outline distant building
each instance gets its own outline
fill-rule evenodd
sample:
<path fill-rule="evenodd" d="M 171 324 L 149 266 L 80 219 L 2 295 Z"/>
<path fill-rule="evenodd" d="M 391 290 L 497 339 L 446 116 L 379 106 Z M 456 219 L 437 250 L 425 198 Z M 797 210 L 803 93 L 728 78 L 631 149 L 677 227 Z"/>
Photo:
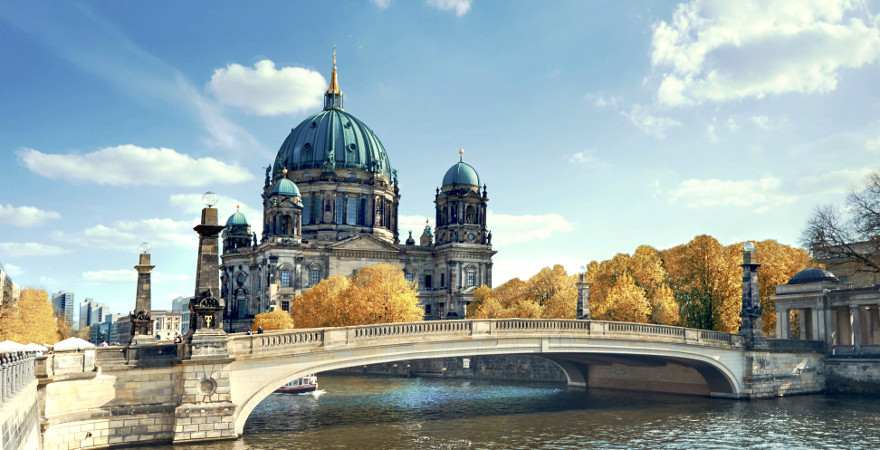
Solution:
<path fill-rule="evenodd" d="M 116 320 L 119 318 L 120 314 L 105 313 L 103 316 L 103 320 L 97 323 L 92 323 L 90 331 L 90 341 L 97 345 L 103 343 L 101 342 L 113 343 L 113 334 Z"/>
<path fill-rule="evenodd" d="M 150 314 L 153 321 L 153 335 L 160 341 L 170 341 L 183 334 L 181 328 L 181 313 L 164 310 L 152 310 Z"/>
<path fill-rule="evenodd" d="M 0 263 L 0 306 L 17 301 L 18 293 L 19 290 L 13 281 L 6 268 Z"/>
<path fill-rule="evenodd" d="M 92 298 L 87 298 L 81 302 L 79 310 L 79 330 L 96 324 L 100 324 L 103 320 L 103 316 L 107 307 L 103 304 L 95 302 Z"/>
<path fill-rule="evenodd" d="M 181 335 L 185 334 L 190 328 L 190 315 L 189 304 L 192 297 L 177 297 L 172 302 L 172 312 L 179 313 L 181 317 Z"/>
<path fill-rule="evenodd" d="M 53 294 L 52 299 L 54 314 L 65 321 L 68 325 L 73 326 L 74 304 L 74 293 L 67 291 L 60 291 Z"/>
<path fill-rule="evenodd" d="M 128 314 L 118 315 L 118 318 L 114 321 L 110 331 L 110 344 L 120 344 L 124 345 L 130 343 L 132 337 L 130 316 Z"/>

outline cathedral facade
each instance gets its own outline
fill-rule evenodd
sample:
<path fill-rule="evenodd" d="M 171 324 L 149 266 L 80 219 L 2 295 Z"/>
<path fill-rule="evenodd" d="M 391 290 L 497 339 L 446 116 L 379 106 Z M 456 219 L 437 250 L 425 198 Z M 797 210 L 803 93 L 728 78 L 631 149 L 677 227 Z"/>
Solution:
<path fill-rule="evenodd" d="M 249 330 L 256 314 L 276 308 L 290 311 L 295 296 L 331 275 L 351 275 L 361 267 L 378 263 L 391 263 L 400 266 L 406 278 L 417 284 L 417 291 L 427 319 L 464 318 L 475 288 L 481 285 L 491 286 L 493 249 L 486 222 L 488 195 L 475 168 L 464 161 L 460 151 L 459 161 L 448 169 L 435 193 L 435 230 L 426 224 L 417 243 L 410 232 L 404 243 L 400 242 L 398 215 L 400 196 L 397 174 L 380 139 L 367 125 L 343 109 L 343 97 L 339 86 L 334 54 L 333 68 L 323 110 L 307 118 L 292 130 L 281 146 L 272 166 L 267 167 L 262 192 L 263 208 L 262 237 L 253 233 L 246 217 L 239 211 L 229 217 L 222 235 L 221 297 L 225 308 L 224 318 L 227 331 Z"/>

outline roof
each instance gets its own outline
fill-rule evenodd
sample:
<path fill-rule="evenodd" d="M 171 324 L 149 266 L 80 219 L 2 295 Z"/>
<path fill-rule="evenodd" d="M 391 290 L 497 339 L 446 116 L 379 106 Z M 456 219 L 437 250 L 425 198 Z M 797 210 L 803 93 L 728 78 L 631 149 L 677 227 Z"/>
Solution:
<path fill-rule="evenodd" d="M 287 178 L 282 178 L 278 180 L 273 188 L 272 193 L 281 195 L 298 197 L 300 196 L 300 192 L 298 188 L 294 182 Z"/>
<path fill-rule="evenodd" d="M 787 284 L 791 285 L 812 283 L 828 281 L 833 282 L 839 282 L 838 278 L 831 272 L 820 268 L 807 268 L 797 273 L 789 280 Z"/>
<path fill-rule="evenodd" d="M 226 226 L 233 226 L 248 225 L 247 219 L 244 214 L 239 211 L 237 211 L 231 215 L 226 222 Z"/>
<path fill-rule="evenodd" d="M 282 144 L 276 156 L 272 172 L 277 176 L 285 168 L 292 171 L 314 168 L 332 169 L 337 168 L 353 168 L 384 175 L 391 181 L 393 172 L 388 155 L 381 141 L 371 128 L 350 113 L 337 108 L 330 108 L 308 117 L 293 129 Z"/>
<path fill-rule="evenodd" d="M 480 182 L 479 175 L 474 167 L 467 163 L 462 161 L 461 160 L 448 169 L 443 179 L 443 186 L 462 185 L 466 185 L 480 187 Z"/>

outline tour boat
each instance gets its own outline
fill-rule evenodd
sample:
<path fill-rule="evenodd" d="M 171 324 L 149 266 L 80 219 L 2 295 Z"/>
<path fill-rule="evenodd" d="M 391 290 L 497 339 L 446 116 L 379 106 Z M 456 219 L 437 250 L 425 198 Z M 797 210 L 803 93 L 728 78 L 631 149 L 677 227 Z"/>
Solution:
<path fill-rule="evenodd" d="M 317 390 L 318 386 L 317 376 L 313 375 L 308 375 L 291 381 L 276 390 L 275 393 L 281 393 L 296 394 L 312 392 Z"/>

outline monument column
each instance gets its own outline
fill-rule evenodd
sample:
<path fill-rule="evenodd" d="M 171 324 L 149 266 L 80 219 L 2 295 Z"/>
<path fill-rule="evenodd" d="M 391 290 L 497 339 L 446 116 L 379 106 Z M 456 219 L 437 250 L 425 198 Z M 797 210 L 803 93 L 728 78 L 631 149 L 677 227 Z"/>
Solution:
<path fill-rule="evenodd" d="M 854 348 L 859 349 L 862 343 L 862 327 L 861 310 L 860 306 L 856 305 L 850 305 L 849 307 L 851 316 L 852 344 Z"/>
<path fill-rule="evenodd" d="M 136 294 L 136 303 L 134 311 L 130 314 L 131 332 L 130 344 L 140 344 L 144 343 L 155 342 L 153 334 L 153 321 L 150 316 L 151 306 L 151 271 L 155 266 L 151 265 L 151 257 L 149 245 L 145 243 L 140 245 L 138 263 L 134 268 L 138 274 Z"/>
<path fill-rule="evenodd" d="M 585 274 L 582 270 L 578 275 L 577 289 L 578 287 L 577 307 L 576 318 L 579 320 L 591 320 L 591 311 L 589 302 L 590 286 L 586 283 Z"/>
<path fill-rule="evenodd" d="M 221 353 L 225 354 L 225 341 L 223 329 L 223 306 L 219 298 L 219 234 L 225 227 L 218 225 L 218 210 L 212 206 L 216 200 L 216 196 L 207 192 L 203 198 L 206 204 L 201 213 L 201 223 L 193 228 L 199 234 L 199 247 L 197 263 L 195 294 L 190 304 L 191 314 L 191 331 L 192 357 L 211 355 Z M 217 337 L 221 337 L 223 342 L 222 346 L 215 342 Z"/>
<path fill-rule="evenodd" d="M 756 262 L 755 251 L 755 245 L 751 242 L 746 242 L 743 246 L 743 263 L 741 266 L 743 270 L 742 285 L 742 301 L 740 335 L 743 336 L 747 348 L 752 348 L 763 336 L 761 318 L 762 309 L 759 290 L 758 279 L 758 270 L 761 265 Z"/>

